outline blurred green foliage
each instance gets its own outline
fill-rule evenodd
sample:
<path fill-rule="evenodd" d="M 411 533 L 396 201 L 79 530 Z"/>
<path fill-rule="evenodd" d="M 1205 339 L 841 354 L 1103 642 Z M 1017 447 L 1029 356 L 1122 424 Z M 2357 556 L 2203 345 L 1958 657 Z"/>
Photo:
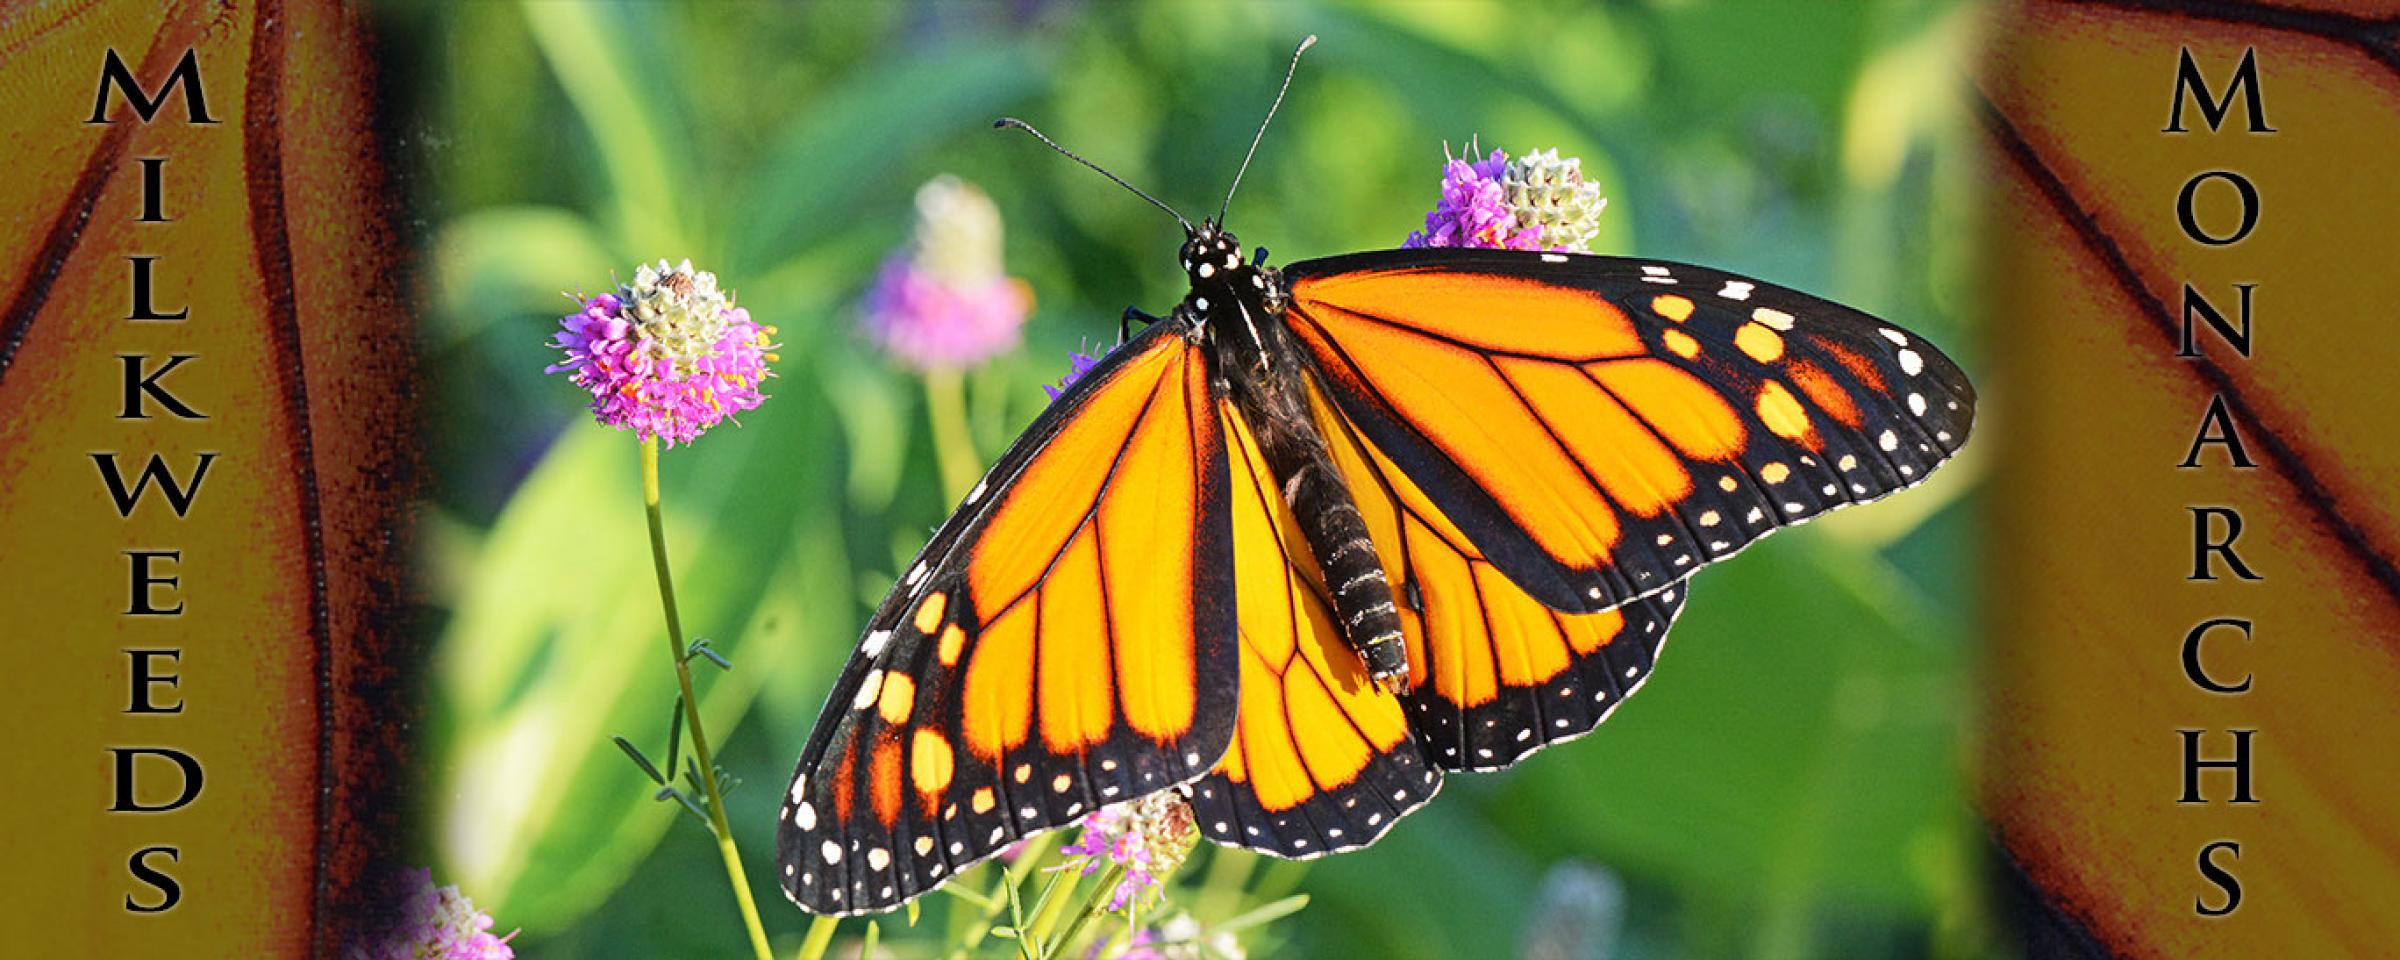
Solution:
<path fill-rule="evenodd" d="M 1445 143 L 1578 154 L 1611 199 L 1596 250 L 1705 262 L 1825 295 L 1910 325 L 1980 370 L 1972 332 L 1978 172 L 1954 108 L 1972 49 L 1973 12 L 1955 3 L 1118 4 L 1021 1 L 1003 5 L 499 3 L 381 7 L 389 90 L 426 253 L 424 342 L 430 455 L 439 483 L 422 530 L 438 627 L 425 858 L 498 917 L 527 956 L 717 956 L 740 951 L 740 931 L 701 829 L 650 794 L 608 735 L 661 752 L 674 684 L 661 663 L 631 438 L 592 426 L 574 386 L 541 372 L 564 291 L 598 291 L 643 260 L 688 258 L 715 272 L 785 344 L 769 404 L 666 459 L 668 520 L 688 625 L 734 659 L 733 672 L 704 671 L 704 706 L 725 768 L 748 782 L 728 803 L 779 950 L 794 946 L 807 920 L 772 888 L 772 818 L 778 793 L 865 615 L 945 511 L 918 385 L 855 334 L 854 305 L 881 258 L 902 242 L 916 185 L 946 171 L 985 187 L 1008 217 L 1007 263 L 1039 296 L 1023 350 L 968 375 L 972 433 L 987 459 L 1033 416 L 1072 347 L 1106 343 L 1125 304 L 1160 312 L 1180 294 L 1173 224 L 1139 201 L 988 120 L 1012 113 L 1195 216 L 1212 211 L 1299 37 L 1320 36 L 1228 219 L 1280 261 L 1398 244 L 1432 203 Z M 1292 954 L 1415 957 L 1487 955 L 1557 918 L 1544 878 L 1566 863 L 1606 868 L 1626 891 L 1616 956 L 1984 956 L 1998 949 L 1978 891 L 1982 831 L 1964 803 L 1972 751 L 1977 463 L 1973 451 L 1923 490 L 1789 534 L 1701 576 L 1658 680 L 1596 735 L 1498 775 L 1453 777 L 1443 797 L 1371 850 L 1260 874 L 1312 894 L 1312 906 L 1272 934 Z M 904 957 L 921 946 L 894 915 L 883 948 Z"/>

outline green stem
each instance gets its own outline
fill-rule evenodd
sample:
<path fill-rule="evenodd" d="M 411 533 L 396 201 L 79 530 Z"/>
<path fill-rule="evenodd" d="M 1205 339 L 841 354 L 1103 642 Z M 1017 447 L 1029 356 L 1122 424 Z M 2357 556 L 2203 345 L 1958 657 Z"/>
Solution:
<path fill-rule="evenodd" d="M 819 916 L 813 920 L 795 960 L 822 960 L 832 940 L 839 923 L 838 918 Z"/>
<path fill-rule="evenodd" d="M 947 495 L 953 502 L 962 500 L 979 478 L 981 461 L 968 426 L 962 374 L 957 370 L 942 369 L 928 372 L 924 378 L 933 438 L 939 472 Z"/>
<path fill-rule="evenodd" d="M 988 907 L 984 910 L 979 923 L 975 924 L 947 956 L 952 960 L 958 960 L 972 954 L 989 933 L 992 923 L 1007 903 L 1008 891 L 1020 883 L 1050 851 L 1051 846 L 1058 840 L 1058 832 L 1052 831 L 1028 840 L 1016 861 L 1005 866 L 998 881 L 991 889 Z"/>
<path fill-rule="evenodd" d="M 769 945 L 724 813 L 724 804 L 709 742 L 704 732 L 700 709 L 685 652 L 686 646 L 673 587 L 663 528 L 659 474 L 659 446 L 656 438 L 645 439 L 641 448 L 643 488 L 652 553 L 668 633 L 669 653 L 675 670 L 685 712 L 685 722 L 706 796 L 710 823 L 757 960 L 772 960 Z"/>
<path fill-rule="evenodd" d="M 1122 865 L 1112 864 L 1101 876 L 1100 883 L 1091 893 L 1083 909 L 1056 942 L 1061 948 L 1072 944 L 1092 919 L 1101 913 L 1124 877 L 1125 869 Z"/>

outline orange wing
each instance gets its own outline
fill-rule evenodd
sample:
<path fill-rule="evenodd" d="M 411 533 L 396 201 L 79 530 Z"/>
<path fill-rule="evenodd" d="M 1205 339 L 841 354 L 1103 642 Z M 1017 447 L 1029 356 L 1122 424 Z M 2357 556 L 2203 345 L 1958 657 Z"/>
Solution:
<path fill-rule="evenodd" d="M 1240 705 L 1232 743 L 1211 775 L 1194 786 L 1192 800 L 1199 827 L 1212 840 L 1288 857 L 1310 857 L 1368 844 L 1439 790 L 1439 774 L 1414 739 L 1401 701 L 1371 682 L 1358 655 L 1346 645 L 1337 627 L 1328 590 L 1294 515 L 1241 415 L 1226 403 L 1222 413 L 1229 451 L 1237 608 L 1240 612 Z"/>
<path fill-rule="evenodd" d="M 1778 528 L 1915 484 L 1966 442 L 1974 393 L 1957 367 L 1922 339 L 1860 312 L 1762 282 L 1693 266 L 1600 257 L 1490 250 L 1414 249 L 1352 255 L 1290 266 L 1291 300 L 1284 316 L 1338 408 L 1475 550 L 1532 597 L 1558 610 L 1597 611 L 1650 595 Z"/>
<path fill-rule="evenodd" d="M 1236 656 L 1232 607 L 1206 600 L 1230 593 L 1234 559 L 1226 496 L 1226 455 L 1207 356 L 1163 323 L 1116 350 L 1053 405 L 979 484 L 882 605 L 833 691 L 782 805 L 778 840 L 782 887 L 795 904 L 824 915 L 889 910 L 1024 836 L 1071 823 L 1086 812 L 1201 777 L 1222 755 L 1233 732 Z"/>
<path fill-rule="evenodd" d="M 1407 476 L 1361 438 L 1354 426 L 1312 389 L 1311 411 L 1359 508 L 1396 592 L 1411 666 L 1411 691 L 1405 699 L 1420 744 L 1437 765 L 1448 769 L 1483 770 L 1502 769 L 1544 746 L 1579 737 L 1595 727 L 1646 681 L 1687 592 L 1677 585 L 1606 611 L 1584 614 L 1554 611 L 1520 590 L 1438 511 Z"/>

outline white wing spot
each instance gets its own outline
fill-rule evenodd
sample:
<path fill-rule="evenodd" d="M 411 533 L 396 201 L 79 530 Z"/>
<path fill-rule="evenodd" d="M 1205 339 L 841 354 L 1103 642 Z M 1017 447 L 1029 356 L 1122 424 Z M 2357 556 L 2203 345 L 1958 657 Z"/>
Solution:
<path fill-rule="evenodd" d="M 1727 281 L 1724 287 L 1717 293 L 1722 298 L 1740 301 L 1748 299 L 1754 287 L 1752 283 L 1741 281 Z"/>
<path fill-rule="evenodd" d="M 1662 546 L 1668 545 L 1672 543 L 1674 539 L 1672 535 L 1662 533 L 1657 536 L 1655 540 L 1656 544 Z"/>
<path fill-rule="evenodd" d="M 1719 513 L 1713 509 L 1703 512 L 1698 518 L 1699 524 L 1704 527 L 1714 527 L 1722 520 Z"/>
<path fill-rule="evenodd" d="M 1749 512 L 1746 517 L 1747 522 L 1755 524 L 1762 520 L 1764 515 L 1762 510 L 1754 506 Z"/>
<path fill-rule="evenodd" d="M 1885 339 L 1897 346 L 1906 346 L 1908 342 L 1906 335 L 1896 330 L 1888 328 L 1881 328 L 1878 332 Z"/>
<path fill-rule="evenodd" d="M 1543 253 L 1540 258 L 1545 262 L 1550 263 L 1564 263 L 1569 261 L 1565 255 L 1553 253 Z"/>
<path fill-rule="evenodd" d="M 1913 415 L 1922 416 L 1927 412 L 1927 405 L 1922 395 L 1918 393 L 1910 393 L 1907 398 L 1907 404 Z"/>
<path fill-rule="evenodd" d="M 854 710 L 864 710 L 874 704 L 879 694 L 884 672 L 876 668 L 867 674 L 854 698 L 852 706 Z"/>
<path fill-rule="evenodd" d="M 1778 331 L 1789 331 L 1794 327 L 1795 318 L 1791 314 L 1770 308 L 1762 307 L 1753 311 L 1752 320 Z"/>
<path fill-rule="evenodd" d="M 887 629 L 872 631 L 868 633 L 860 649 L 862 655 L 871 658 L 879 656 L 891 635 L 891 631 Z"/>
<path fill-rule="evenodd" d="M 1209 301 L 1204 297 L 1199 297 L 1194 300 L 1195 307 L 1198 311 L 1205 312 L 1209 311 Z"/>
<path fill-rule="evenodd" d="M 806 793 L 806 775 L 797 776 L 791 786 L 789 796 L 791 803 L 801 803 Z"/>
<path fill-rule="evenodd" d="M 1897 353 L 1900 364 L 1905 373 L 1911 376 L 1919 375 L 1923 368 L 1922 357 L 1916 351 L 1909 349 L 1901 349 Z"/>
<path fill-rule="evenodd" d="M 885 848 L 877 847 L 868 851 L 867 860 L 871 869 L 875 871 L 881 871 L 887 868 L 890 862 L 890 854 Z"/>
<path fill-rule="evenodd" d="M 1891 452 L 1896 450 L 1899 444 L 1895 433 L 1891 430 L 1887 429 L 1880 434 L 1877 439 L 1878 445 L 1884 452 Z"/>
<path fill-rule="evenodd" d="M 980 480 L 970 492 L 966 499 L 966 503 L 971 505 L 979 501 L 987 491 L 987 482 Z"/>
<path fill-rule="evenodd" d="M 798 805 L 793 815 L 793 822 L 795 826 L 804 831 L 812 831 L 816 823 L 816 815 L 812 805 L 804 802 Z"/>
<path fill-rule="evenodd" d="M 923 579 L 927 571 L 926 565 L 920 560 L 911 570 L 906 579 L 907 584 L 913 586 Z"/>
<path fill-rule="evenodd" d="M 827 863 L 839 863 L 842 855 L 842 850 L 836 842 L 829 840 L 823 843 L 820 849 L 821 856 Z"/>
<path fill-rule="evenodd" d="M 1212 264 L 1208 263 L 1202 263 L 1197 266 L 1195 272 L 1198 277 L 1205 279 L 1213 276 L 1216 271 L 1216 267 Z"/>

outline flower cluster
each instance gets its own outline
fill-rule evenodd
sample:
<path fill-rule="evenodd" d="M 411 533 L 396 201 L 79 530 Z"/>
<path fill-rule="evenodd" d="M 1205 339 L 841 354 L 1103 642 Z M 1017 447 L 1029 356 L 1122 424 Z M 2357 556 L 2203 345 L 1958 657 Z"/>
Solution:
<path fill-rule="evenodd" d="M 400 915 L 400 924 L 380 944 L 369 948 L 351 948 L 345 960 L 510 960 L 515 956 L 507 941 L 515 935 L 497 936 L 489 932 L 494 920 L 476 909 L 454 884 L 435 888 L 429 869 L 418 869 L 407 876 L 408 891 Z"/>
<path fill-rule="evenodd" d="M 1166 921 L 1136 932 L 1121 952 L 1107 955 L 1110 960 L 1244 960 L 1246 953 L 1231 931 L 1206 932 L 1188 913 L 1177 913 Z M 1087 960 L 1099 960 L 1110 944 L 1104 939 L 1095 944 L 1087 956 Z"/>
<path fill-rule="evenodd" d="M 1125 872 L 1109 899 L 1109 910 L 1118 912 L 1162 887 L 1193 849 L 1199 837 L 1190 805 L 1177 790 L 1163 790 L 1129 802 L 1109 805 L 1084 817 L 1081 834 L 1075 842 L 1059 848 L 1067 861 L 1060 869 L 1078 869 L 1087 876 L 1113 864 Z"/>
<path fill-rule="evenodd" d="M 1560 158 L 1555 150 L 1534 151 L 1514 160 L 1496 149 L 1483 160 L 1451 159 L 1445 165 L 1440 198 L 1425 218 L 1425 228 L 1404 240 L 1403 247 L 1474 247 L 1561 252 L 1589 252 L 1589 244 L 1598 231 L 1597 218 L 1607 203 L 1596 184 L 1583 179 L 1579 158 Z"/>
<path fill-rule="evenodd" d="M 715 274 L 694 270 L 689 260 L 670 266 L 665 260 L 638 268 L 632 283 L 581 301 L 581 310 L 564 318 L 552 344 L 564 354 L 564 361 L 546 368 L 546 373 L 566 372 L 593 395 L 591 409 L 601 424 L 635 431 L 643 440 L 664 439 L 669 446 L 690 441 L 733 414 L 758 407 L 764 398 L 759 388 L 770 375 L 775 327 L 758 325 L 717 284 Z"/>
<path fill-rule="evenodd" d="M 902 364 L 920 372 L 971 367 L 1016 347 L 1033 300 L 1028 285 L 1005 274 L 1002 264 L 1002 222 L 997 208 L 983 191 L 946 174 L 927 182 L 915 195 L 916 222 L 909 246 L 886 260 L 865 300 L 860 319 L 869 337 Z"/>

